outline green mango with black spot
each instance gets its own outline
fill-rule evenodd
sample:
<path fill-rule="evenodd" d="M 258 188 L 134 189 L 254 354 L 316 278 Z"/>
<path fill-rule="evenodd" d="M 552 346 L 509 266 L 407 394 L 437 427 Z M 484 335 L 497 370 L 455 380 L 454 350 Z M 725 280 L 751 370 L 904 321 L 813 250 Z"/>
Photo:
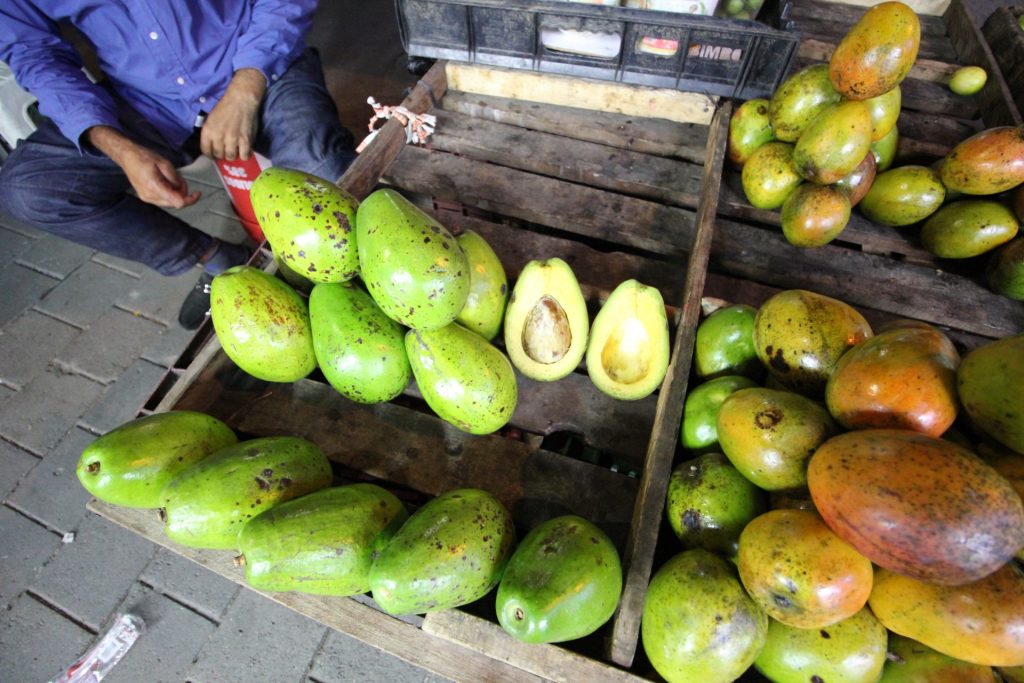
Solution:
<path fill-rule="evenodd" d="M 834 183 L 851 173 L 869 152 L 872 141 L 872 123 L 869 108 L 863 101 L 844 100 L 827 108 L 817 115 L 800 135 L 793 150 L 793 161 L 801 176 L 808 181 L 825 185 Z"/>
<path fill-rule="evenodd" d="M 369 573 L 374 559 L 409 516 L 405 507 L 393 493 L 375 484 L 359 483 L 323 489 L 279 504 L 259 514 L 245 524 L 239 537 L 240 562 L 244 564 L 247 583 L 255 589 L 273 591 L 295 591 L 316 595 L 351 596 L 369 591 Z"/>
<path fill-rule="evenodd" d="M 370 589 L 375 602 L 386 612 L 393 615 L 404 615 L 438 611 L 471 603 L 483 597 L 498 584 L 515 545 L 515 530 L 510 513 L 492 494 L 481 489 L 464 488 L 449 491 L 431 500 L 413 513 L 376 557 L 370 571 Z"/>
<path fill-rule="evenodd" d="M 933 254 L 941 258 L 971 258 L 990 251 L 1014 238 L 1019 231 L 1019 224 L 1011 209 L 999 201 L 984 199 L 964 199 L 941 207 L 924 222 L 920 235 L 923 245 Z"/>
<path fill-rule="evenodd" d="M 272 166 L 262 171 L 252 184 L 250 196 L 255 216 L 273 252 L 298 274 L 315 283 L 348 281 L 358 274 L 359 265 L 355 226 L 358 199 L 332 182 L 298 170 Z"/>
<path fill-rule="evenodd" d="M 409 383 L 412 375 L 404 344 L 404 328 L 383 313 L 371 297 L 356 284 L 355 283 L 319 284 L 314 287 L 309 298 L 309 309 L 314 349 L 320 369 L 330 384 L 342 395 L 356 402 L 369 404 L 387 401 L 399 395 Z"/>
<path fill-rule="evenodd" d="M 827 64 L 815 64 L 802 69 L 787 78 L 775 91 L 771 97 L 769 111 L 771 127 L 777 139 L 786 142 L 796 142 L 815 117 L 830 106 L 838 103 L 841 99 L 840 93 L 836 91 L 829 78 Z"/>
<path fill-rule="evenodd" d="M 939 209 L 946 197 L 946 190 L 936 171 L 928 167 L 917 165 L 908 165 L 890 169 L 877 174 L 871 187 L 858 206 L 864 216 L 877 223 L 890 226 L 904 226 L 913 224 L 925 219 Z"/>
<path fill-rule="evenodd" d="M 990 258 L 986 271 L 987 282 L 994 292 L 1012 299 L 1024 301 L 1024 237 L 1018 237 L 996 250 Z"/>
<path fill-rule="evenodd" d="M 160 495 L 165 485 L 179 473 L 210 454 L 238 442 L 235 433 L 219 419 L 201 412 L 181 410 L 153 414 L 127 422 L 99 437 L 85 448 L 81 454 L 76 469 L 78 479 L 90 494 L 105 502 L 132 508 L 159 508 L 161 503 Z"/>
<path fill-rule="evenodd" d="M 419 330 L 436 330 L 454 321 L 464 307 L 470 292 L 471 282 L 468 258 L 459 243 L 446 228 L 393 189 L 383 188 L 371 193 L 359 206 L 356 225 L 361 276 L 370 294 L 384 313 L 404 326 Z"/>
<path fill-rule="evenodd" d="M 876 172 L 879 173 L 889 169 L 894 161 L 898 150 L 899 136 L 898 125 L 894 125 L 887 134 L 878 140 L 871 143 L 870 149 L 876 160 Z"/>
<path fill-rule="evenodd" d="M 950 657 L 909 638 L 891 632 L 889 638 L 888 649 L 889 655 L 878 683 L 1000 683 L 992 667 L 972 663 Z M 1018 683 L 1018 679 L 1007 676 L 1003 671 L 1005 683 Z"/>
<path fill-rule="evenodd" d="M 601 529 L 591 522 L 577 515 L 565 515 L 545 521 L 529 532 L 514 550 L 499 585 L 496 600 L 496 613 L 501 627 L 518 640 L 529 643 L 556 643 L 578 639 L 595 632 L 611 618 L 619 602 L 623 581 L 620 559 L 615 545 Z"/>
<path fill-rule="evenodd" d="M 804 180 L 793 160 L 793 144 L 777 141 L 772 141 L 763 144 L 753 152 L 744 165 L 741 172 L 741 182 L 745 197 L 752 206 L 762 209 L 771 210 L 780 208 L 786 199 Z"/>
<path fill-rule="evenodd" d="M 418 388 L 429 407 L 443 419 L 464 431 L 475 434 L 486 434 L 494 432 L 506 424 L 514 413 L 518 397 L 516 377 L 510 361 L 503 353 L 480 336 L 456 323 L 452 323 L 438 330 L 428 331 L 408 330 L 405 339 L 405 347 Z"/>
<path fill-rule="evenodd" d="M 162 513 L 165 523 L 165 532 L 170 540 L 188 547 L 237 550 L 240 530 L 248 521 L 277 504 L 329 486 L 332 480 L 331 464 L 317 445 L 303 438 L 290 436 L 271 436 L 243 441 L 213 453 L 173 478 L 161 492 Z"/>

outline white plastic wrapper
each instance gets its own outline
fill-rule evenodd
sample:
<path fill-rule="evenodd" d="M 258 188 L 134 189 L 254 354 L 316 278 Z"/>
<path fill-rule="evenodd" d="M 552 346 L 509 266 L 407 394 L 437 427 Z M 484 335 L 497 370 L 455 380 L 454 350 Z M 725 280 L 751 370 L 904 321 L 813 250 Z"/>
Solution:
<path fill-rule="evenodd" d="M 109 630 L 98 643 L 70 666 L 67 670 L 51 681 L 51 683 L 99 683 L 124 656 L 144 631 L 144 621 L 136 615 L 126 614 L 119 616 Z"/>

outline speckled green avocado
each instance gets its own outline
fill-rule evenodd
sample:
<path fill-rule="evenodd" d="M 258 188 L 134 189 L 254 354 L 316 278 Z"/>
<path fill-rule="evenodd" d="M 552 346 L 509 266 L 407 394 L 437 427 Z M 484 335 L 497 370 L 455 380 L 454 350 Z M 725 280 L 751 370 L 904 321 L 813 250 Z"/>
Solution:
<path fill-rule="evenodd" d="M 361 276 L 369 292 L 384 313 L 401 324 L 413 329 L 428 330 L 439 329 L 454 321 L 465 305 L 471 286 L 468 259 L 458 242 L 445 227 L 414 205 L 395 190 L 385 188 L 373 192 L 360 204 L 357 215 L 357 236 Z"/>
<path fill-rule="evenodd" d="M 357 484 L 327 488 L 280 504 L 257 515 L 243 527 L 239 539 L 240 559 L 244 562 L 247 583 L 256 589 L 274 591 L 299 591 L 305 594 L 347 596 L 369 591 L 369 572 L 375 556 L 389 541 L 408 516 L 403 504 L 388 490 L 370 483 Z"/>
<path fill-rule="evenodd" d="M 468 261 L 470 272 L 470 291 L 464 306 L 457 317 L 457 321 L 468 329 L 479 334 L 489 341 L 495 337 L 501 328 L 509 294 L 506 274 L 499 259 L 489 244 L 476 232 L 468 230 L 458 236 L 457 240 L 465 253 Z"/>
<path fill-rule="evenodd" d="M 142 417 L 123 424 L 93 441 L 81 452 L 76 471 L 79 480 L 90 494 L 108 503 L 133 508 L 156 508 L 161 505 L 160 495 L 165 485 L 178 473 L 212 453 L 237 442 L 237 438 L 231 429 L 217 418 L 196 411 L 170 411 Z"/>
<path fill-rule="evenodd" d="M 467 604 L 481 598 L 497 585 L 515 544 L 515 529 L 509 512 L 491 493 L 480 489 L 465 488 L 449 491 L 430 501 L 413 513 L 375 559 L 370 572 L 370 585 L 373 598 L 384 611 L 394 615 L 415 614 L 441 610 Z"/>
<path fill-rule="evenodd" d="M 280 256 L 292 270 L 313 282 L 344 282 L 358 275 L 358 254 L 356 245 L 355 224 L 358 201 L 353 196 L 330 181 L 299 171 L 276 166 L 264 169 L 252 184 L 250 196 L 256 218 L 275 255 Z"/>
<path fill-rule="evenodd" d="M 339 393 L 358 403 L 376 403 L 390 400 L 402 392 L 412 376 L 404 345 L 404 329 L 382 312 L 371 297 L 354 283 L 317 284 L 309 296 L 309 309 L 314 349 L 320 369 L 328 381 Z"/>
<path fill-rule="evenodd" d="M 190 547 L 237 550 L 239 533 L 246 522 L 277 504 L 329 486 L 332 480 L 330 464 L 323 452 L 312 442 L 298 437 L 276 436 L 243 441 L 212 454 L 182 472 L 168 483 L 161 495 L 165 532 L 171 541 Z"/>

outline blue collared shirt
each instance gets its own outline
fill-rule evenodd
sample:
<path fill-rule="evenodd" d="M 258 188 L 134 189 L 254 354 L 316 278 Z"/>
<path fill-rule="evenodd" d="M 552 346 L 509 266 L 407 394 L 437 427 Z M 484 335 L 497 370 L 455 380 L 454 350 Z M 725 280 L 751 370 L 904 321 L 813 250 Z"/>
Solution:
<path fill-rule="evenodd" d="M 243 68 L 258 68 L 271 83 L 278 78 L 304 49 L 304 38 L 310 27 L 317 0 L 1 0 L 0 5 L 0 60 L 9 64 L 20 86 L 38 98 L 40 112 L 53 120 L 67 138 L 81 145 L 81 135 L 90 127 L 103 124 L 119 128 L 115 104 L 105 90 L 94 85 L 81 69 L 82 63 L 77 51 L 61 38 L 56 21 L 68 19 L 96 48 L 99 65 L 117 93 L 155 126 L 171 145 L 179 145 L 191 134 L 201 111 L 209 112 L 223 94 L 235 70 Z"/>

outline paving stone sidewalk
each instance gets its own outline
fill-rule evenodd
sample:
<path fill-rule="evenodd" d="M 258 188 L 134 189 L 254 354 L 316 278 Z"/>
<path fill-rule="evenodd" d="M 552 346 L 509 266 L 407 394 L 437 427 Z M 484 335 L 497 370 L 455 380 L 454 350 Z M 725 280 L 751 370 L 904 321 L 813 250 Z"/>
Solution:
<path fill-rule="evenodd" d="M 0 680 L 4 683 L 41 683 L 51 680 L 99 639 L 120 612 L 143 615 L 147 630 L 105 681 L 113 683 L 179 683 L 388 681 L 396 683 L 445 680 L 306 618 L 107 521 L 85 509 L 90 497 L 77 480 L 74 467 L 83 448 L 99 435 L 133 418 L 193 336 L 176 324 L 177 309 L 198 276 L 198 270 L 170 279 L 133 263 L 97 253 L 61 239 L 0 219 L 0 438 Z M 184 173 L 192 185 L 205 191 L 203 200 L 184 217 L 194 225 L 227 241 L 242 242 L 246 236 L 210 163 L 199 162 Z"/>

